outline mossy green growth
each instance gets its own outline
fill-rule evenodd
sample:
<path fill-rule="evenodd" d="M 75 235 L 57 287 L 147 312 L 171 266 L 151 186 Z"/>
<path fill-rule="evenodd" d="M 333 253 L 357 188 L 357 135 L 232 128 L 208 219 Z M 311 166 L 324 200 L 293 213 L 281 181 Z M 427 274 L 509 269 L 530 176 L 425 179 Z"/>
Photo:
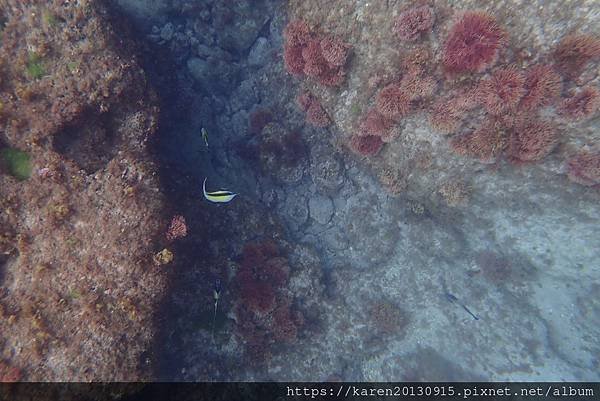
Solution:
<path fill-rule="evenodd" d="M 58 20 L 56 17 L 50 10 L 47 9 L 42 12 L 42 19 L 45 24 L 50 27 L 54 27 L 58 25 Z"/>
<path fill-rule="evenodd" d="M 39 79 L 46 75 L 46 71 L 44 67 L 40 56 L 34 52 L 30 52 L 28 62 L 26 68 L 28 76 L 33 79 Z"/>
<path fill-rule="evenodd" d="M 71 73 L 76 73 L 79 68 L 79 63 L 75 62 L 68 62 L 67 67 Z"/>
<path fill-rule="evenodd" d="M 31 176 L 32 168 L 30 156 L 26 153 L 20 150 L 12 148 L 5 148 L 0 150 L 0 162 L 7 170 L 10 174 L 19 180 L 27 180 Z"/>

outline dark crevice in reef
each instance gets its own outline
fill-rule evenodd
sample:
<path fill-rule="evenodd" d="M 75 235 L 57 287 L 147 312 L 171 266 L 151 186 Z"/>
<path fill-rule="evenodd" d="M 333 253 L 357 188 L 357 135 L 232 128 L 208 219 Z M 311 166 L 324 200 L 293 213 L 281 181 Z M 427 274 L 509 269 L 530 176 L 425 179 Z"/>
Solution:
<path fill-rule="evenodd" d="M 69 159 L 74 161 L 79 167 L 85 170 L 88 174 L 92 174 L 104 167 L 115 155 L 119 147 L 115 124 L 111 124 L 111 115 L 97 115 L 93 113 L 86 113 L 84 119 L 77 122 L 66 127 L 59 133 L 54 136 L 54 147 L 56 151 Z"/>
<path fill-rule="evenodd" d="M 182 67 L 175 62 L 180 56 L 161 46 L 148 42 L 142 32 L 137 31 L 132 33 L 142 46 L 141 57 L 142 64 L 150 84 L 157 94 L 160 111 L 158 129 L 152 140 L 152 151 L 157 163 L 162 192 L 166 198 L 166 213 L 171 216 L 178 214 L 185 216 L 189 236 L 167 246 L 176 256 L 174 261 L 166 267 L 171 270 L 165 298 L 154 314 L 156 334 L 154 344 L 139 360 L 140 367 L 150 367 L 154 378 L 158 380 L 180 380 L 181 359 L 182 355 L 171 351 L 175 349 L 184 350 L 185 346 L 177 332 L 180 327 L 180 320 L 189 316 L 186 307 L 174 301 L 184 290 L 192 291 L 199 286 L 205 286 L 204 293 L 199 295 L 199 299 L 210 295 L 211 273 L 204 277 L 201 283 L 188 282 L 188 274 L 209 259 L 211 255 L 205 248 L 210 226 L 207 222 L 207 216 L 201 212 L 202 200 L 200 181 L 190 173 L 194 166 L 184 170 L 169 151 L 174 148 L 187 146 L 179 138 L 177 134 L 191 119 L 192 107 L 198 88 L 192 88 L 182 76 Z M 209 355 L 204 362 L 208 365 L 211 361 Z M 214 232 L 209 238 L 218 239 Z"/>

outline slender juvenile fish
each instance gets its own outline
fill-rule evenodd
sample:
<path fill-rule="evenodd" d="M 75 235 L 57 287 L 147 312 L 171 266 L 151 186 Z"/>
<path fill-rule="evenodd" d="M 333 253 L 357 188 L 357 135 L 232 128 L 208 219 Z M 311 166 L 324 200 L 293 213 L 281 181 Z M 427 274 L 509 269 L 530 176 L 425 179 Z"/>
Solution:
<path fill-rule="evenodd" d="M 203 126 L 201 129 L 201 134 L 207 148 L 209 147 L 208 140 L 208 135 L 207 131 Z"/>
<path fill-rule="evenodd" d="M 207 178 L 205 178 L 203 184 L 203 193 L 205 198 L 209 201 L 215 203 L 227 203 L 234 199 L 237 194 L 230 191 L 224 190 L 217 191 L 211 192 L 207 192 L 205 186 Z"/>
<path fill-rule="evenodd" d="M 476 320 L 479 320 L 479 318 L 474 314 L 463 304 L 459 301 L 457 297 L 453 295 L 448 292 L 446 292 L 446 296 L 449 301 L 456 304 L 460 306 L 469 314 Z"/>
<path fill-rule="evenodd" d="M 211 334 L 214 340 L 214 333 L 216 317 L 218 305 L 219 297 L 220 299 L 221 288 L 221 284 L 220 279 L 217 278 L 214 283 L 213 291 L 214 307 L 214 311 L 211 329 Z"/>

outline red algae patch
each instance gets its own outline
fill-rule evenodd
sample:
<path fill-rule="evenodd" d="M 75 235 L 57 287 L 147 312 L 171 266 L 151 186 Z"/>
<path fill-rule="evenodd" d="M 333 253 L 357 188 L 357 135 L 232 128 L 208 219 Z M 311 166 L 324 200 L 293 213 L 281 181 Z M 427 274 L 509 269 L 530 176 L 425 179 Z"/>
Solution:
<path fill-rule="evenodd" d="M 488 14 L 481 12 L 470 11 L 464 13 L 460 19 L 453 25 L 443 47 L 442 62 L 447 72 L 454 73 L 482 72 L 495 63 L 500 51 L 506 40 L 506 34 L 498 25 L 495 19 Z"/>
<path fill-rule="evenodd" d="M 600 184 L 600 153 L 598 152 L 593 153 L 587 151 L 583 151 L 569 158 L 566 164 L 566 170 L 568 178 L 572 181 L 585 186 L 592 186 Z"/>
<path fill-rule="evenodd" d="M 564 100 L 560 109 L 561 113 L 568 118 L 574 120 L 582 120 L 593 116 L 600 108 L 600 92 L 594 87 L 588 86 Z"/>
<path fill-rule="evenodd" d="M 600 58 L 600 39 L 584 34 L 569 34 L 562 39 L 554 51 L 553 56 L 558 70 L 570 78 L 574 78 L 578 77 L 589 62 Z"/>
<path fill-rule="evenodd" d="M 416 40 L 424 34 L 430 31 L 435 21 L 435 16 L 431 7 L 426 5 L 411 8 L 403 12 L 395 19 L 393 29 L 400 39 L 406 41 L 412 41 Z"/>

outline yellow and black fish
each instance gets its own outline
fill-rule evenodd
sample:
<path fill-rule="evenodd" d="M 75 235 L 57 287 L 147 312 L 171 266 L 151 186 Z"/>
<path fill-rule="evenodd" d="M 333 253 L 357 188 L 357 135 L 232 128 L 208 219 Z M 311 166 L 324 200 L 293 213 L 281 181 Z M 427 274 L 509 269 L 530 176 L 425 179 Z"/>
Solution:
<path fill-rule="evenodd" d="M 203 186 L 203 193 L 205 198 L 209 201 L 215 203 L 227 203 L 234 199 L 237 194 L 230 191 L 224 190 L 217 191 L 211 192 L 207 192 L 205 186 L 207 178 L 204 179 Z"/>

